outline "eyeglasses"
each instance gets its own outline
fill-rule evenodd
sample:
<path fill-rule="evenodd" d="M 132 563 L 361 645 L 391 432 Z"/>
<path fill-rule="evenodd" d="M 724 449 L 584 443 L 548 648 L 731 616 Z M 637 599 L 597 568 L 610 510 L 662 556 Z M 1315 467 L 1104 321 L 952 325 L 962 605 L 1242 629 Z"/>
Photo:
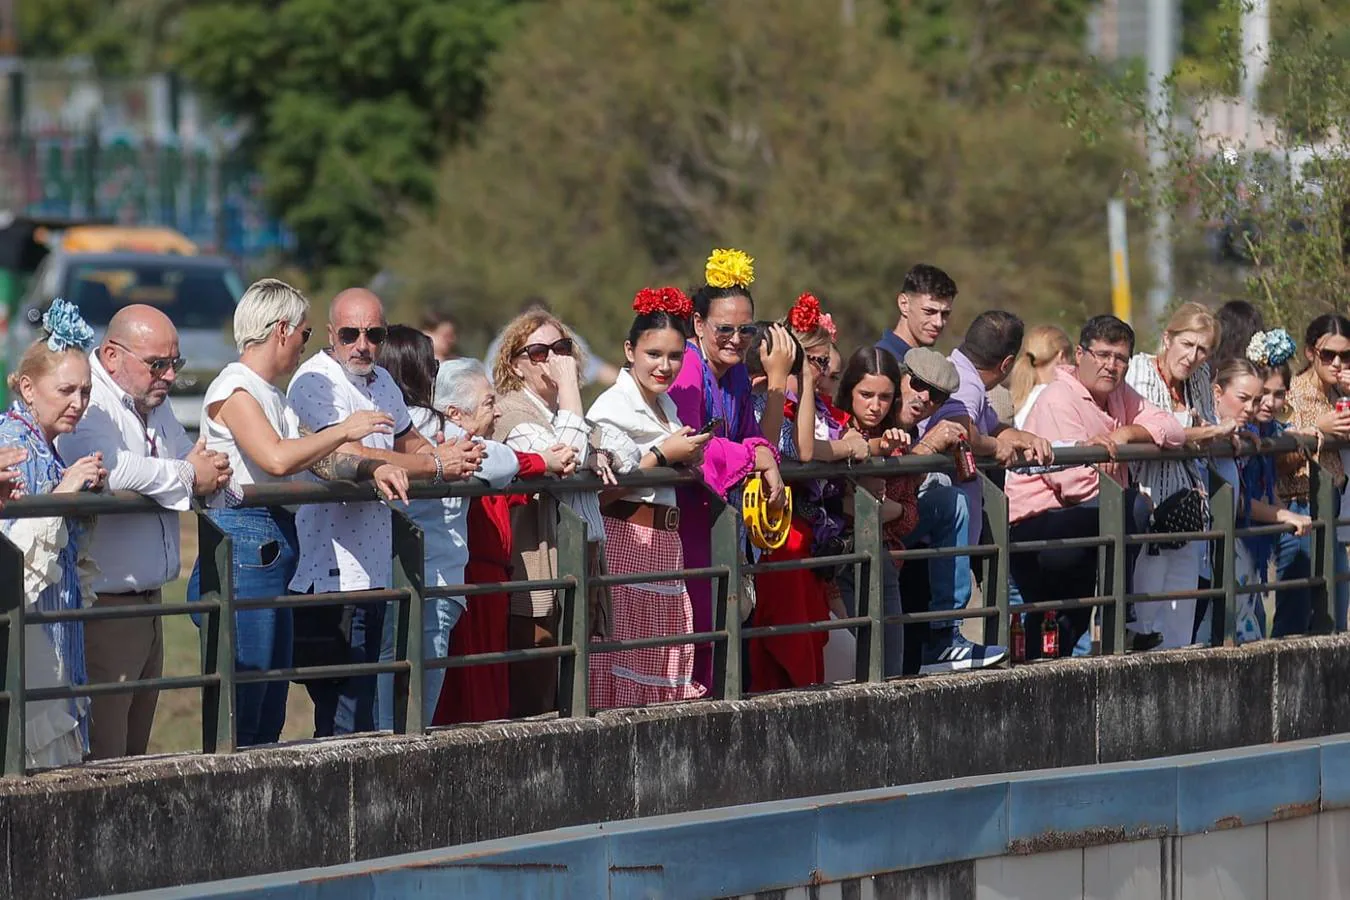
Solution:
<path fill-rule="evenodd" d="M 718 339 L 729 339 L 738 334 L 741 338 L 748 340 L 752 339 L 756 334 L 758 330 L 757 326 L 753 324 L 748 324 L 737 326 L 726 324 L 712 325 L 714 333 Z"/>
<path fill-rule="evenodd" d="M 563 338 L 550 344 L 538 343 L 527 345 L 517 352 L 517 356 L 526 355 L 531 362 L 542 363 L 547 361 L 551 351 L 553 355 L 569 357 L 573 355 L 574 343 L 571 338 Z"/>
<path fill-rule="evenodd" d="M 1320 360 L 1323 365 L 1329 366 L 1338 361 L 1342 367 L 1350 367 L 1350 350 L 1342 351 L 1338 352 L 1324 349 L 1318 349 L 1318 355 Z"/>
<path fill-rule="evenodd" d="M 138 356 L 120 342 L 109 340 L 108 342 L 126 351 L 127 355 L 138 360 L 149 369 L 151 373 L 157 376 L 162 376 L 171 369 L 177 373 L 182 371 L 186 363 L 185 358 L 181 356 L 171 357 L 159 357 L 147 359 Z"/>
<path fill-rule="evenodd" d="M 1083 352 L 1087 354 L 1097 361 L 1099 365 L 1107 367 L 1113 366 L 1120 367 L 1127 367 L 1130 361 L 1129 357 L 1109 351 L 1088 349 L 1087 347 L 1082 347 Z"/>
<path fill-rule="evenodd" d="M 931 402 L 944 403 L 950 398 L 950 393 L 942 390 L 934 386 L 910 372 L 910 386 L 913 391 L 927 394 Z"/>
<path fill-rule="evenodd" d="M 340 343 L 344 345 L 350 345 L 356 343 L 363 334 L 371 344 L 382 344 L 387 336 L 387 328 L 382 326 L 366 328 L 346 327 L 336 329 L 337 336 Z"/>
<path fill-rule="evenodd" d="M 809 355 L 805 358 L 811 364 L 823 375 L 828 374 L 830 359 L 828 356 L 813 356 Z"/>

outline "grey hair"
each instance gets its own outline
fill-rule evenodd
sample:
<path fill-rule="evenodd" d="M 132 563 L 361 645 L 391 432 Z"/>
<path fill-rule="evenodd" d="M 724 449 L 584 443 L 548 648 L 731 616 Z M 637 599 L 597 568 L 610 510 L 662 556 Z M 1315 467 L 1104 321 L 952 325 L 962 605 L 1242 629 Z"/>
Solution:
<path fill-rule="evenodd" d="M 442 411 L 449 407 L 453 407 L 465 413 L 474 413 L 477 409 L 482 395 L 476 381 L 480 380 L 491 388 L 491 380 L 483 363 L 476 359 L 464 357 L 444 361 L 439 366 L 435 380 L 433 402 L 436 409 Z"/>
<path fill-rule="evenodd" d="M 276 324 L 284 321 L 296 327 L 305 319 L 310 306 L 309 302 L 302 292 L 286 283 L 274 278 L 264 278 L 253 283 L 244 293 L 237 305 L 233 322 L 233 332 L 238 350 L 242 353 L 248 346 L 266 342 Z"/>

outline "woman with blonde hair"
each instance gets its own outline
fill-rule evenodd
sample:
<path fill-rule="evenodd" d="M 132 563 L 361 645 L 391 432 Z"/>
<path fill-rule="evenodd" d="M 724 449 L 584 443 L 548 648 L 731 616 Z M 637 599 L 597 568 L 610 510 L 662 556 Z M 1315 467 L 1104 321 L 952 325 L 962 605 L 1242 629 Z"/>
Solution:
<path fill-rule="evenodd" d="M 588 468 L 607 483 L 613 483 L 616 470 L 625 471 L 627 461 L 616 456 L 603 426 L 594 428 L 583 416 L 580 375 L 586 361 L 571 330 L 549 312 L 531 309 L 507 324 L 493 368 L 498 414 L 492 438 L 519 452 L 543 454 L 563 445 L 573 450 L 578 468 Z M 542 581 L 556 577 L 557 519 L 539 495 L 512 510 L 513 568 L 517 578 Z M 555 589 L 542 589 L 512 593 L 509 632 L 510 649 L 557 646 L 560 610 Z M 511 663 L 510 698 L 513 717 L 537 715 L 555 709 L 558 671 L 556 658 Z M 604 527 L 597 494 L 590 491 L 570 492 L 564 501 L 586 522 L 589 565 L 601 569 Z M 605 630 L 605 590 L 590 596 L 593 634 Z"/>
<path fill-rule="evenodd" d="M 88 407 L 91 391 L 91 371 L 88 357 L 95 335 L 72 304 L 57 298 L 43 318 L 44 336 L 27 348 L 7 383 L 16 399 L 0 421 L 0 448 L 6 448 L 6 463 L 19 456 L 17 469 L 26 494 L 67 493 L 101 489 L 108 475 L 98 452 L 66 464 L 54 448 L 56 436 L 72 432 Z M 0 531 L 23 552 L 24 606 L 42 613 L 76 609 L 93 602 L 92 578 L 97 571 L 85 551 L 91 522 L 75 518 L 47 517 L 3 520 Z M 26 705 L 25 760 L 29 768 L 78 764 L 88 750 L 89 698 L 81 697 L 67 700 L 28 701 Z M 24 666 L 27 689 L 79 686 L 86 684 L 83 625 L 79 622 L 64 621 L 25 626 Z"/>
<path fill-rule="evenodd" d="M 1056 379 L 1056 367 L 1072 363 L 1072 342 L 1065 330 L 1053 325 L 1041 325 L 1031 328 L 1025 335 L 1022 351 L 1015 363 L 1010 376 L 1009 388 L 1015 413 L 1013 423 L 1015 428 L 1023 429 L 1027 418 L 1036 399 L 1044 388 Z"/>

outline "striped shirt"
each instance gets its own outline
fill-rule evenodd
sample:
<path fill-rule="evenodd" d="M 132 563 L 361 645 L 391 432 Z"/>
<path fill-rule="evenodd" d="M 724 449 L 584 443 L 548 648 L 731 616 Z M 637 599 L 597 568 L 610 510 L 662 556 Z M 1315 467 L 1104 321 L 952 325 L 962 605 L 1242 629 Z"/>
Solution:
<path fill-rule="evenodd" d="M 1183 428 L 1216 423 L 1207 366 L 1199 366 L 1184 386 L 1185 411 L 1176 411 L 1169 391 L 1158 369 L 1155 354 L 1137 353 L 1131 360 L 1125 381 L 1147 401 L 1160 409 L 1174 413 Z M 1177 492 L 1208 483 L 1200 461 L 1146 461 L 1129 463 L 1131 478 L 1151 500 L 1155 507 Z"/>

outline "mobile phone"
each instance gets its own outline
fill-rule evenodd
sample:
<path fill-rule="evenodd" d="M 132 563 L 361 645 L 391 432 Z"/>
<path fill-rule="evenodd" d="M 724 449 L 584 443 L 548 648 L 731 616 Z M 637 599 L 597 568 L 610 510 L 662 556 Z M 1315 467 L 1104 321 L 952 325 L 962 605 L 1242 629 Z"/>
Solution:
<path fill-rule="evenodd" d="M 725 420 L 720 417 L 714 417 L 706 422 L 704 426 L 696 433 L 699 435 L 705 435 L 712 434 L 723 426 Z"/>

